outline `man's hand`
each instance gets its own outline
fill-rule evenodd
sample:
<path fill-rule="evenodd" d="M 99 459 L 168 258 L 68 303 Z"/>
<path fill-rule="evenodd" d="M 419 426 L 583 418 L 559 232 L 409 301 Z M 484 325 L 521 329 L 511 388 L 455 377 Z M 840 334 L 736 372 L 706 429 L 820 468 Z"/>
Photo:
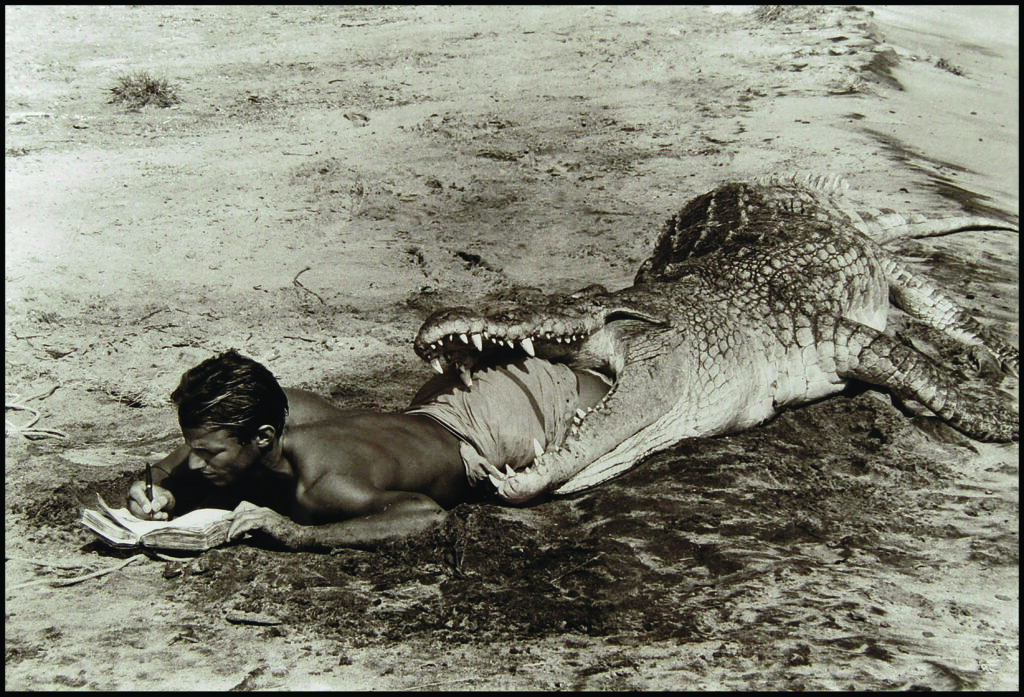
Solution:
<path fill-rule="evenodd" d="M 234 518 L 228 533 L 228 540 L 234 539 L 249 531 L 260 531 L 290 549 L 300 549 L 306 544 L 306 536 L 302 526 L 268 508 L 258 507 L 251 503 L 243 501 L 234 511 Z"/>
<path fill-rule="evenodd" d="M 142 481 L 135 481 L 131 486 L 128 493 L 128 508 L 133 515 L 144 520 L 169 520 L 169 515 L 175 505 L 175 499 L 172 493 L 168 490 L 158 486 L 153 486 L 153 502 L 146 497 L 146 484 Z"/>

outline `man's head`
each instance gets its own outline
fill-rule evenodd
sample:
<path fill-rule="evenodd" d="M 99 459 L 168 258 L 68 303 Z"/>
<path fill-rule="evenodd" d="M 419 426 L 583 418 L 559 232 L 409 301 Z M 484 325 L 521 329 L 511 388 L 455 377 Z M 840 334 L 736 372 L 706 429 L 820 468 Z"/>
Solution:
<path fill-rule="evenodd" d="M 247 468 L 276 442 L 282 433 L 288 409 L 287 397 L 275 378 L 264 366 L 232 349 L 203 362 L 186 372 L 170 398 L 178 409 L 179 425 L 196 458 L 205 462 L 204 472 L 217 483 L 227 483 L 235 478 L 236 473 Z"/>

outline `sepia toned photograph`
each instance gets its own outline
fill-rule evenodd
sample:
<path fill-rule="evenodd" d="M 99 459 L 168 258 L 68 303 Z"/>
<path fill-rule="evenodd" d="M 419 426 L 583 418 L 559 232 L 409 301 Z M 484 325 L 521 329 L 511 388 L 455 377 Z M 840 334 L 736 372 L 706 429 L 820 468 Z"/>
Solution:
<path fill-rule="evenodd" d="M 592 691 L 1017 690 L 1019 686 L 1019 6 L 164 6 L 6 5 L 5 10 L 5 689 L 9 691 Z"/>

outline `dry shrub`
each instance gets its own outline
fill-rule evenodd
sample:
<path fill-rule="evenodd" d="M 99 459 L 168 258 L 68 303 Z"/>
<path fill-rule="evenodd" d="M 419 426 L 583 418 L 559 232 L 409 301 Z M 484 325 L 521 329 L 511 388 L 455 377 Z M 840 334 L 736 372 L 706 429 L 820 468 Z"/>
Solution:
<path fill-rule="evenodd" d="M 130 109 L 139 109 L 151 104 L 163 108 L 170 107 L 180 101 L 176 90 L 166 78 L 156 78 L 144 69 L 133 73 L 126 73 L 118 77 L 115 86 L 109 89 L 112 95 L 111 103 L 121 103 Z"/>

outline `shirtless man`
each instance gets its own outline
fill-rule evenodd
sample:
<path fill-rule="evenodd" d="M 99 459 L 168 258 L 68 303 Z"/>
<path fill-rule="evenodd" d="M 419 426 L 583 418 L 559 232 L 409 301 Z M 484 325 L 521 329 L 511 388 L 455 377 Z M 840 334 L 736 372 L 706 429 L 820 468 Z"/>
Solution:
<path fill-rule="evenodd" d="M 472 497 L 476 483 L 490 475 L 501 476 L 505 465 L 518 470 L 532 463 L 537 442 L 543 451 L 563 441 L 576 411 L 597 404 L 609 387 L 596 375 L 534 358 L 474 372 L 472 389 L 455 379 L 439 375 L 424 386 L 404 413 L 381 413 L 369 410 L 340 410 L 312 392 L 281 388 L 266 367 L 232 350 L 207 360 L 185 373 L 171 398 L 176 405 L 184 443 L 153 467 L 153 499 L 147 499 L 144 482 L 133 482 L 128 494 L 129 510 L 139 518 L 162 519 L 200 506 L 235 507 L 244 500 L 258 505 L 237 510 L 229 534 L 232 539 L 251 531 L 263 533 L 288 549 L 329 549 L 335 547 L 366 547 L 424 531 L 444 520 L 449 508 Z"/>

